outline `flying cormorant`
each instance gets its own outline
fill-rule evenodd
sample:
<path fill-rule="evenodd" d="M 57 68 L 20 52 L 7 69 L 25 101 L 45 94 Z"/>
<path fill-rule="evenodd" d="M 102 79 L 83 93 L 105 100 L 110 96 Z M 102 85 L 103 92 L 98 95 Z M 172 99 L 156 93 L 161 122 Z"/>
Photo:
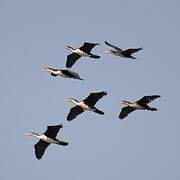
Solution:
<path fill-rule="evenodd" d="M 110 50 L 112 49 L 105 51 L 107 52 L 114 55 L 126 58 L 136 59 L 136 58 L 132 56 L 132 54 L 140 50 L 142 50 L 142 48 L 133 48 L 125 50 L 120 49 L 120 48 L 115 46 L 111 44 L 106 41 L 105 40 L 105 44 L 115 49 L 116 50 Z"/>
<path fill-rule="evenodd" d="M 82 56 L 87 57 L 94 58 L 96 59 L 101 57 L 97 55 L 95 55 L 89 52 L 93 49 L 91 48 L 93 48 L 97 45 L 100 45 L 97 43 L 92 43 L 84 42 L 84 45 L 79 48 L 74 49 L 73 47 L 66 45 L 65 48 L 73 52 L 73 53 L 67 56 L 66 66 L 67 68 L 71 68 L 76 61 Z"/>
<path fill-rule="evenodd" d="M 67 101 L 72 103 L 76 105 L 75 107 L 71 108 L 69 113 L 67 117 L 67 120 L 70 121 L 72 120 L 81 113 L 85 111 L 85 110 L 92 111 L 99 114 L 103 115 L 105 113 L 95 107 L 96 102 L 101 99 L 104 95 L 107 95 L 107 92 L 103 91 L 100 92 L 92 93 L 90 93 L 90 94 L 87 98 L 81 101 L 79 101 L 73 98 L 68 98 Z"/>
<path fill-rule="evenodd" d="M 56 139 L 57 134 L 59 131 L 61 127 L 62 129 L 63 125 L 61 124 L 59 125 L 51 126 L 47 126 L 47 130 L 42 134 L 35 133 L 33 132 L 29 132 L 25 133 L 26 135 L 34 137 L 40 140 L 39 141 L 38 143 L 34 145 L 36 158 L 39 159 L 41 159 L 47 147 L 51 144 L 56 144 L 65 146 L 69 144 L 68 143 L 64 141 L 59 141 L 61 140 Z"/>
<path fill-rule="evenodd" d="M 154 100 L 155 99 L 161 97 L 158 95 L 152 95 L 150 96 L 145 96 L 139 100 L 135 102 L 132 103 L 127 101 L 122 101 L 122 104 L 126 106 L 124 107 L 123 107 L 119 115 L 120 120 L 121 119 L 123 119 L 127 116 L 129 116 L 127 115 L 135 110 L 144 110 L 157 111 L 157 109 L 149 106 L 147 104 Z"/>
<path fill-rule="evenodd" d="M 57 76 L 61 76 L 65 78 L 71 78 L 80 80 L 84 80 L 85 79 L 81 79 L 78 73 L 75 72 L 67 69 L 56 69 L 48 67 L 43 68 L 40 70 L 42 70 L 49 73 L 51 75 L 55 77 Z"/>

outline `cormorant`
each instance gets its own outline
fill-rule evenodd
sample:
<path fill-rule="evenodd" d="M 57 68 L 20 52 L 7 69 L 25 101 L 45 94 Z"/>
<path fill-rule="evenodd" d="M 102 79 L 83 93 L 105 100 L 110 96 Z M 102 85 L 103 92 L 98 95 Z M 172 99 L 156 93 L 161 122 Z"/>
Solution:
<path fill-rule="evenodd" d="M 59 141 L 61 140 L 56 139 L 57 134 L 59 131 L 61 127 L 62 129 L 63 125 L 61 124 L 59 125 L 51 126 L 47 126 L 47 130 L 42 134 L 35 133 L 33 132 L 29 132 L 25 133 L 26 135 L 34 137 L 40 140 L 39 141 L 38 143 L 34 145 L 36 158 L 39 159 L 41 159 L 47 147 L 51 144 L 56 144 L 65 146 L 69 144 L 68 143 L 64 141 Z"/>
<path fill-rule="evenodd" d="M 154 100 L 155 99 L 161 97 L 158 95 L 152 95 L 150 96 L 145 96 L 139 100 L 135 102 L 132 103 L 127 101 L 122 101 L 122 104 L 126 106 L 124 107 L 123 107 L 119 115 L 120 120 L 121 119 L 123 119 L 127 116 L 129 116 L 127 115 L 135 110 L 144 110 L 157 111 L 157 109 L 149 106 L 147 104 Z"/>
<path fill-rule="evenodd" d="M 97 45 L 100 45 L 97 43 L 92 43 L 84 42 L 84 45 L 79 48 L 74 49 L 73 47 L 66 45 L 65 48 L 68 49 L 73 52 L 73 53 L 67 56 L 66 66 L 67 68 L 71 68 L 76 61 L 82 56 L 86 57 L 95 58 L 95 59 L 100 58 L 100 56 L 92 54 L 93 53 L 90 53 L 92 49 L 93 48 Z"/>
<path fill-rule="evenodd" d="M 51 75 L 55 77 L 57 76 L 61 76 L 65 78 L 71 78 L 80 80 L 84 80 L 85 79 L 81 79 L 78 73 L 75 72 L 67 69 L 56 69 L 48 67 L 43 68 L 40 70 L 42 70 L 49 73 Z"/>
<path fill-rule="evenodd" d="M 81 113 L 85 111 L 85 110 L 92 111 L 99 114 L 104 115 L 104 112 L 103 112 L 95 107 L 96 102 L 101 99 L 104 95 L 107 95 L 107 92 L 103 91 L 100 92 L 92 93 L 90 93 L 90 94 L 87 98 L 81 101 L 79 101 L 73 98 L 68 98 L 67 101 L 72 103 L 76 105 L 75 107 L 71 108 L 69 113 L 67 117 L 67 120 L 70 121 L 72 120 Z"/>
<path fill-rule="evenodd" d="M 126 58 L 136 59 L 136 58 L 132 56 L 132 54 L 140 50 L 142 50 L 142 48 L 133 48 L 125 50 L 120 49 L 120 48 L 115 46 L 111 44 L 106 41 L 105 40 L 105 44 L 115 49 L 116 50 L 110 50 L 112 49 L 105 51 L 107 52 L 114 55 Z"/>

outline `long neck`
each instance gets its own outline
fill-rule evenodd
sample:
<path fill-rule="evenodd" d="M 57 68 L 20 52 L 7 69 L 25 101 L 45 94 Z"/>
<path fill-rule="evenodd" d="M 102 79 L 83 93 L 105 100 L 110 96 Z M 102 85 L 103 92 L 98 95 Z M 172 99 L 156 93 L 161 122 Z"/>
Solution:
<path fill-rule="evenodd" d="M 65 47 L 65 48 L 71 51 L 72 51 L 76 50 L 72 47 L 68 45 L 66 46 Z"/>
<path fill-rule="evenodd" d="M 132 104 L 131 102 L 127 101 L 122 101 L 122 103 L 123 105 L 128 106 Z"/>
<path fill-rule="evenodd" d="M 39 137 L 42 135 L 37 133 L 32 132 L 28 134 L 30 135 L 28 136 L 30 136 L 40 139 Z"/>
<path fill-rule="evenodd" d="M 106 52 L 112 54 L 116 54 L 118 52 L 110 49 L 108 50 L 106 50 Z"/>
<path fill-rule="evenodd" d="M 58 69 L 48 68 L 45 70 L 48 72 L 56 72 L 57 70 Z"/>
<path fill-rule="evenodd" d="M 79 101 L 75 99 L 70 99 L 70 102 L 76 105 L 80 104 L 79 103 Z"/>
<path fill-rule="evenodd" d="M 46 68 L 42 68 L 43 71 L 50 73 L 54 73 L 58 71 L 60 69 L 56 69 L 48 67 Z"/>

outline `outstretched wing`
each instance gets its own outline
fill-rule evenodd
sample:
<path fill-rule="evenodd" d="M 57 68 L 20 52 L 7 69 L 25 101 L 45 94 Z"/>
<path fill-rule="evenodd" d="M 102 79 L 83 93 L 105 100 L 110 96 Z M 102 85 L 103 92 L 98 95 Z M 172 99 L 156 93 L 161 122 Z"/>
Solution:
<path fill-rule="evenodd" d="M 93 48 L 97 45 L 100 45 L 97 43 L 91 43 L 85 42 L 84 45 L 79 48 L 79 49 L 83 51 L 83 52 L 90 53 L 90 52 L 92 49 Z"/>
<path fill-rule="evenodd" d="M 76 107 L 71 108 L 69 113 L 67 117 L 67 120 L 70 121 L 74 119 L 75 117 L 76 119 L 76 115 L 77 116 L 83 112 L 85 111 L 79 106 L 74 106 Z"/>
<path fill-rule="evenodd" d="M 80 79 L 81 79 L 78 73 L 76 73 L 76 72 L 65 69 L 64 69 L 60 71 L 62 72 L 62 73 L 67 76 L 71 78 Z"/>
<path fill-rule="evenodd" d="M 142 50 L 142 48 L 130 48 L 132 49 L 128 49 L 122 52 L 123 55 L 125 56 L 129 56 L 134 53 L 140 50 Z"/>
<path fill-rule="evenodd" d="M 52 138 L 56 138 L 58 131 L 59 133 L 60 128 L 64 127 L 63 126 L 61 123 L 60 125 L 52 126 L 47 126 L 47 129 L 45 133 L 44 134 L 48 137 Z"/>
<path fill-rule="evenodd" d="M 85 99 L 82 101 L 86 102 L 84 103 L 90 106 L 94 106 L 99 99 L 100 99 L 105 95 L 107 95 L 107 92 L 103 91 L 102 92 L 92 93 Z"/>
<path fill-rule="evenodd" d="M 123 119 L 127 116 L 129 116 L 127 115 L 135 110 L 135 109 L 131 107 L 127 106 L 125 107 L 123 107 L 119 115 L 119 118 L 122 119 Z"/>
<path fill-rule="evenodd" d="M 74 64 L 81 56 L 75 53 L 73 53 L 67 56 L 66 66 L 67 68 L 71 68 Z"/>
<path fill-rule="evenodd" d="M 39 159 L 41 159 L 46 149 L 49 145 L 50 144 L 41 140 L 39 142 L 34 145 L 36 158 Z"/>
<path fill-rule="evenodd" d="M 147 104 L 151 102 L 153 100 L 160 97 L 159 95 L 154 95 L 150 96 L 145 96 L 139 100 L 138 99 L 137 104 L 142 105 L 143 104 Z"/>
<path fill-rule="evenodd" d="M 123 50 L 118 47 L 109 43 L 106 41 L 105 40 L 105 44 L 113 48 L 118 51 L 122 51 Z"/>

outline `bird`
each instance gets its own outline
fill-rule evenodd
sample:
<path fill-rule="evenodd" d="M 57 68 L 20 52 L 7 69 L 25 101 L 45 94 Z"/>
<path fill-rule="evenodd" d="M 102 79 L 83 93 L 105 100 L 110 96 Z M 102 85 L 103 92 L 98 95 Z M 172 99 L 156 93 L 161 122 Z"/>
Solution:
<path fill-rule="evenodd" d="M 67 146 L 68 144 L 68 142 L 57 140 L 59 139 L 56 139 L 57 134 L 59 131 L 63 126 L 62 124 L 58 124 L 60 125 L 51 126 L 47 126 L 47 130 L 42 134 L 31 132 L 24 133 L 26 134 L 26 135 L 37 138 L 38 140 L 39 138 L 39 142 L 34 145 L 36 158 L 40 160 L 42 157 L 47 147 L 51 144 L 59 144 L 57 145 Z"/>
<path fill-rule="evenodd" d="M 111 54 L 125 58 L 137 59 L 135 57 L 133 56 L 132 55 L 132 54 L 141 50 L 142 50 L 141 46 L 140 48 L 134 48 L 123 50 L 118 47 L 115 46 L 111 44 L 106 41 L 105 40 L 105 44 L 115 49 L 116 50 L 109 49 L 111 50 L 107 50 L 105 51 Z"/>
<path fill-rule="evenodd" d="M 85 80 L 81 78 L 80 78 L 79 74 L 73 71 L 66 69 L 56 69 L 48 67 L 44 67 L 46 68 L 42 68 L 41 70 L 47 72 L 52 76 L 56 77 L 57 76 L 61 76 L 65 78 L 71 78 L 81 80 Z"/>
<path fill-rule="evenodd" d="M 71 54 L 67 56 L 66 66 L 67 68 L 71 68 L 74 64 L 81 56 L 86 57 L 88 57 L 96 59 L 100 58 L 100 56 L 96 55 L 91 53 L 91 51 L 96 45 L 100 45 L 98 43 L 94 43 L 84 42 L 83 46 L 82 46 L 79 48 L 74 49 L 74 48 L 68 45 L 65 45 L 65 48 L 73 52 Z"/>
<path fill-rule="evenodd" d="M 68 98 L 67 101 L 76 105 L 72 108 L 71 108 L 69 113 L 66 120 L 71 121 L 75 118 L 80 114 L 84 112 L 85 110 L 92 111 L 101 115 L 104 115 L 104 112 L 96 108 L 95 105 L 99 99 L 100 100 L 103 96 L 107 95 L 107 92 L 106 91 L 102 91 L 100 92 L 90 93 L 90 95 L 88 97 L 81 101 L 79 101 L 73 98 Z"/>
<path fill-rule="evenodd" d="M 144 110 L 157 111 L 157 109 L 152 107 L 148 106 L 148 102 L 149 103 L 157 98 L 161 98 L 160 97 L 159 95 L 151 95 L 149 96 L 145 96 L 139 100 L 135 102 L 132 103 L 124 100 L 122 102 L 123 105 L 125 105 L 125 107 L 123 107 L 119 115 L 120 120 L 121 119 L 123 119 L 127 116 L 129 116 L 127 115 L 135 110 Z"/>

